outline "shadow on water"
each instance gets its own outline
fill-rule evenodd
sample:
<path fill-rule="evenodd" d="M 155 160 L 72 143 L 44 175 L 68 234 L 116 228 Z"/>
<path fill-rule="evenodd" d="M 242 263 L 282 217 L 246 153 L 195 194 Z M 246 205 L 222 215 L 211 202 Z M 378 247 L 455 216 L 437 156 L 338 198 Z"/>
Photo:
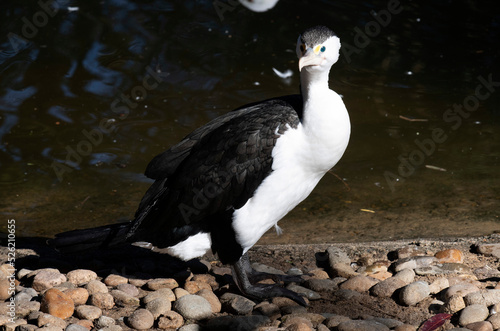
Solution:
<path fill-rule="evenodd" d="M 499 62 L 500 14 L 493 2 L 437 1 L 428 6 L 414 2 L 281 1 L 270 12 L 254 13 L 236 5 L 219 14 L 211 1 L 147 1 L 115 0 L 96 2 L 59 0 L 55 1 L 3 1 L 1 6 L 0 63 L 0 213 L 5 220 L 16 218 L 17 236 L 50 236 L 61 231 L 104 224 L 131 217 L 150 182 L 142 174 L 149 160 L 207 121 L 241 105 L 275 96 L 296 93 L 299 85 L 295 49 L 296 36 L 307 27 L 323 23 L 336 31 L 343 44 L 340 61 L 333 67 L 330 86 L 343 96 L 351 117 L 352 135 L 348 151 L 333 171 L 338 177 L 327 174 L 313 194 L 281 223 L 285 235 L 266 234 L 262 243 L 344 241 L 489 234 L 500 230 L 499 210 L 500 104 Z M 272 69 L 295 72 L 288 81 L 277 76 Z"/>

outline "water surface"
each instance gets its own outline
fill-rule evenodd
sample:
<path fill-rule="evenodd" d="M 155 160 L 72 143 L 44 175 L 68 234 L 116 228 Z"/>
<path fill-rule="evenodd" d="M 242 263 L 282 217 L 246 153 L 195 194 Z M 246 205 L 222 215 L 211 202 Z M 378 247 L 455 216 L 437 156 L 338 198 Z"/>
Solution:
<path fill-rule="evenodd" d="M 413 1 L 304 1 L 282 0 L 269 12 L 253 13 L 240 5 L 219 14 L 211 1 L 152 1 L 110 0 L 98 2 L 58 0 L 48 9 L 30 1 L 2 1 L 0 44 L 0 212 L 4 232 L 9 218 L 16 218 L 18 236 L 49 236 L 65 230 L 95 226 L 132 218 L 141 197 L 151 182 L 142 174 L 149 160 L 207 121 L 244 104 L 276 96 L 297 93 L 299 86 L 295 45 L 299 32 L 311 26 L 324 23 L 340 36 L 344 51 L 331 73 L 331 88 L 343 95 L 352 120 L 352 138 L 342 161 L 323 179 L 311 196 L 280 223 L 285 235 L 267 234 L 260 243 L 357 241 L 379 239 L 480 235 L 500 231 L 499 209 L 500 203 L 500 82 L 499 60 L 500 14 L 494 1 L 434 1 L 431 5 Z M 293 71 L 291 79 L 282 79 L 272 69 Z"/>

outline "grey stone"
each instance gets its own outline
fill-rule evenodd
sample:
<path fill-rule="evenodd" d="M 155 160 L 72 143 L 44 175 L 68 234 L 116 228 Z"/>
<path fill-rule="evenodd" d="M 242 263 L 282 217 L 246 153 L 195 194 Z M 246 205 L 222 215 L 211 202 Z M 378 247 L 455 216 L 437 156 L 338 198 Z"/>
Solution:
<path fill-rule="evenodd" d="M 127 318 L 127 322 L 129 325 L 131 327 L 138 330 L 145 330 L 150 329 L 153 325 L 155 320 L 151 312 L 146 309 L 137 309 Z"/>
<path fill-rule="evenodd" d="M 389 278 L 374 285 L 370 290 L 371 294 L 378 297 L 391 297 L 395 291 L 409 284 L 414 280 L 415 274 L 413 270 L 409 269 L 403 269 L 392 277 Z"/>
<path fill-rule="evenodd" d="M 196 324 L 187 324 L 189 325 L 185 325 L 178 329 L 178 331 L 202 331 L 202 329 L 200 325 Z"/>
<path fill-rule="evenodd" d="M 174 304 L 174 309 L 186 319 L 190 319 L 197 320 L 206 319 L 212 315 L 212 308 L 209 302 L 204 298 L 200 296 L 189 294 L 191 295 L 186 295 L 178 299 Z"/>
<path fill-rule="evenodd" d="M 93 280 L 97 280 L 97 275 L 94 271 L 85 269 L 77 269 L 69 272 L 68 272 L 66 276 L 69 282 L 79 286 L 87 283 Z"/>
<path fill-rule="evenodd" d="M 96 327 L 100 328 L 104 328 L 113 325 L 117 324 L 116 323 L 114 319 L 110 317 L 102 315 L 99 318 L 95 323 Z"/>
<path fill-rule="evenodd" d="M 475 292 L 467 294 L 464 298 L 466 305 L 483 304 L 487 306 L 491 306 L 500 303 L 500 289 L 486 289 L 488 290 L 483 290 L 479 292 Z"/>
<path fill-rule="evenodd" d="M 139 291 L 137 287 L 131 284 L 127 284 L 129 283 L 125 284 L 120 284 L 116 287 L 118 291 L 119 290 L 120 290 L 132 296 L 136 297 L 139 295 Z"/>
<path fill-rule="evenodd" d="M 484 321 L 488 317 L 489 313 L 488 309 L 486 305 L 477 304 L 473 304 L 464 308 L 460 313 L 459 322 L 460 326 L 465 326 L 472 323 L 477 322 Z"/>
<path fill-rule="evenodd" d="M 338 289 L 338 283 L 330 279 L 313 279 L 306 280 L 305 285 L 306 287 L 314 291 L 321 291 L 330 292 L 334 291 Z"/>
<path fill-rule="evenodd" d="M 69 324 L 65 329 L 65 331 L 88 331 L 88 329 L 81 325 L 77 324 Z"/>
<path fill-rule="evenodd" d="M 98 293 L 108 293 L 109 291 L 106 285 L 102 282 L 98 280 L 92 280 L 88 282 L 85 287 L 90 295 L 92 295 Z"/>
<path fill-rule="evenodd" d="M 283 275 L 285 274 L 283 271 L 270 266 L 265 265 L 260 263 L 252 263 L 252 267 L 255 271 L 260 272 L 266 273 Z"/>
<path fill-rule="evenodd" d="M 227 311 L 231 313 L 241 315 L 245 315 L 251 313 L 256 303 L 247 298 L 233 293 L 226 292 L 219 298 L 223 308 Z"/>
<path fill-rule="evenodd" d="M 171 310 L 171 303 L 168 299 L 164 298 L 157 298 L 147 303 L 145 308 L 151 312 L 154 318 L 155 319 L 156 319 L 161 315 L 170 310 Z"/>
<path fill-rule="evenodd" d="M 286 288 L 296 293 L 304 295 L 307 299 L 312 300 L 317 300 L 321 299 L 321 295 L 318 293 L 310 289 L 291 283 L 293 284 L 289 284 Z"/>
<path fill-rule="evenodd" d="M 77 316 L 82 319 L 93 320 L 98 318 L 102 315 L 102 311 L 100 308 L 88 305 L 81 305 L 77 307 L 76 306 L 75 311 Z"/>
<path fill-rule="evenodd" d="M 337 247 L 331 246 L 325 251 L 327 252 L 330 266 L 332 267 L 337 264 L 345 264 L 350 265 L 351 261 L 347 254 L 344 251 Z"/>
<path fill-rule="evenodd" d="M 414 256 L 412 257 L 411 257 L 400 259 L 396 262 L 395 267 L 395 271 L 398 272 L 404 269 L 414 269 L 429 266 L 437 260 L 435 257 L 431 256 Z"/>
<path fill-rule="evenodd" d="M 493 256 L 500 259 L 500 243 L 497 243 L 493 244 L 482 244 L 477 247 L 479 253 L 489 256 Z"/>
<path fill-rule="evenodd" d="M 138 298 L 132 296 L 122 291 L 118 290 L 112 290 L 111 293 L 114 299 L 114 301 L 117 306 L 121 306 L 125 307 L 126 306 L 139 306 L 140 302 Z"/>
<path fill-rule="evenodd" d="M 150 301 L 160 298 L 164 298 L 172 302 L 176 300 L 176 297 L 174 293 L 171 289 L 167 288 L 160 288 L 160 289 L 148 294 L 142 299 L 145 304 L 146 304 Z"/>
<path fill-rule="evenodd" d="M 379 281 L 373 278 L 366 276 L 362 275 L 358 275 L 347 280 L 339 286 L 342 289 L 346 289 L 353 290 L 359 292 L 363 292 L 367 291 L 373 286 L 379 282 Z"/>
<path fill-rule="evenodd" d="M 423 281 L 418 281 L 410 284 L 404 287 L 401 291 L 399 296 L 402 303 L 408 306 L 412 306 L 415 305 L 426 298 L 430 295 L 430 289 L 428 283 Z"/>

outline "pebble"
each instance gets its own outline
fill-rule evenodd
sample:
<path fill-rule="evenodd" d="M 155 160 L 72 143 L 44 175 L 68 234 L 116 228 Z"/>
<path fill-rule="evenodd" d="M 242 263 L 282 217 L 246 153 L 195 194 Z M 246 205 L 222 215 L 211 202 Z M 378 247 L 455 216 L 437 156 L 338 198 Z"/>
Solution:
<path fill-rule="evenodd" d="M 127 322 L 129 325 L 131 327 L 138 330 L 145 330 L 150 329 L 153 325 L 155 320 L 151 312 L 146 309 L 137 309 L 127 318 Z"/>
<path fill-rule="evenodd" d="M 39 302 L 35 301 L 29 301 L 31 302 L 26 302 L 18 305 L 15 312 L 17 316 L 21 317 L 25 317 L 29 315 L 33 312 L 39 311 L 41 309 L 41 305 Z"/>
<path fill-rule="evenodd" d="M 106 285 L 102 282 L 98 280 L 92 280 L 88 282 L 85 287 L 89 294 L 90 295 L 92 295 L 96 293 L 109 293 L 109 291 Z"/>
<path fill-rule="evenodd" d="M 200 320 L 208 318 L 212 315 L 212 308 L 209 302 L 204 298 L 200 296 L 194 295 L 189 294 L 182 297 L 177 300 L 174 304 L 174 309 L 186 319 Z"/>
<path fill-rule="evenodd" d="M 194 281 L 186 281 L 184 285 L 184 289 L 190 294 L 195 294 L 202 289 L 205 289 L 212 290 L 212 287 L 208 284 L 204 282 Z"/>
<path fill-rule="evenodd" d="M 337 247 L 332 246 L 328 248 L 327 248 L 326 252 L 328 256 L 329 262 L 329 263 L 331 267 L 337 264 L 345 264 L 350 265 L 351 261 L 347 254 L 341 249 Z"/>
<path fill-rule="evenodd" d="M 436 294 L 449 287 L 449 281 L 447 278 L 441 277 L 435 280 L 429 285 L 430 293 L 432 294 Z"/>
<path fill-rule="evenodd" d="M 400 259 L 395 263 L 395 271 L 398 272 L 404 269 L 415 269 L 428 266 L 435 262 L 437 260 L 435 257 L 427 256 L 414 256 L 412 257 L 411 257 Z"/>
<path fill-rule="evenodd" d="M 191 294 L 183 288 L 175 288 L 173 292 L 175 296 L 176 299 L 178 299 L 182 297 L 183 296 Z"/>
<path fill-rule="evenodd" d="M 497 244 L 482 244 L 478 245 L 477 249 L 479 253 L 489 256 L 493 256 L 500 259 L 500 243 L 495 243 Z"/>
<path fill-rule="evenodd" d="M 220 297 L 220 301 L 225 310 L 231 313 L 239 315 L 245 315 L 251 313 L 253 309 L 256 304 L 251 300 L 243 296 L 228 292 L 226 292 Z"/>
<path fill-rule="evenodd" d="M 459 295 L 459 296 L 463 297 L 470 293 L 477 292 L 481 291 L 478 287 L 472 284 L 468 283 L 459 283 L 461 284 L 456 284 L 448 287 L 445 292 L 444 295 L 445 299 L 447 299 L 455 295 Z"/>
<path fill-rule="evenodd" d="M 354 271 L 350 265 L 351 264 L 338 263 L 337 264 L 331 265 L 332 273 L 334 276 L 341 277 L 350 278 L 358 275 L 358 273 Z"/>
<path fill-rule="evenodd" d="M 283 275 L 285 274 L 283 271 L 267 265 L 259 263 L 252 263 L 252 267 L 255 271 L 265 273 L 274 274 Z"/>
<path fill-rule="evenodd" d="M 321 295 L 318 293 L 310 289 L 306 288 L 302 286 L 291 283 L 286 288 L 299 294 L 301 294 L 305 296 L 308 300 L 317 300 L 321 299 Z"/>
<path fill-rule="evenodd" d="M 467 294 L 464 298 L 466 305 L 481 304 L 488 306 L 494 305 L 495 304 L 500 303 L 500 289 L 489 289 Z"/>
<path fill-rule="evenodd" d="M 172 302 L 176 300 L 176 297 L 171 289 L 167 288 L 162 288 L 160 289 L 155 291 L 148 294 L 142 299 L 145 304 L 146 304 L 150 301 L 160 298 L 162 298 L 167 299 L 167 300 Z"/>
<path fill-rule="evenodd" d="M 429 284 L 424 281 L 416 281 L 404 287 L 401 291 L 399 297 L 402 303 L 407 306 L 411 306 L 415 305 L 429 296 L 430 292 Z"/>
<path fill-rule="evenodd" d="M 364 292 L 368 291 L 371 287 L 378 283 L 379 281 L 373 278 L 366 276 L 362 275 L 358 275 L 347 280 L 344 283 L 340 284 L 340 288 L 343 289 L 347 289 L 356 291 L 360 292 Z"/>
<path fill-rule="evenodd" d="M 373 286 L 370 290 L 371 294 L 378 297 L 391 297 L 395 291 L 413 282 L 415 275 L 414 271 L 411 269 L 403 269 L 392 277 L 378 283 Z"/>
<path fill-rule="evenodd" d="M 305 282 L 305 286 L 310 289 L 317 292 L 324 291 L 331 292 L 336 290 L 339 288 L 337 283 L 330 279 L 319 279 L 313 278 L 311 279 L 310 279 Z"/>
<path fill-rule="evenodd" d="M 140 302 L 138 298 L 132 296 L 122 291 L 118 290 L 112 290 L 111 293 L 114 299 L 115 304 L 118 306 L 123 306 L 121 307 L 130 306 L 139 306 Z"/>
<path fill-rule="evenodd" d="M 498 330 L 496 329 L 500 329 L 500 313 L 495 313 L 497 314 L 493 314 L 487 319 L 492 325 L 493 329 Z"/>
<path fill-rule="evenodd" d="M 73 302 L 70 297 L 61 291 L 57 289 L 48 289 L 44 294 L 40 306 L 41 311 L 63 319 L 70 317 L 73 313 L 75 308 Z M 18 309 L 21 307 L 17 307 Z"/>
<path fill-rule="evenodd" d="M 104 284 L 105 284 L 108 286 L 115 287 L 121 284 L 126 284 L 128 283 L 128 279 L 127 278 L 120 275 L 113 274 L 109 274 L 104 280 Z"/>
<path fill-rule="evenodd" d="M 79 286 L 87 283 L 92 280 L 96 280 L 97 279 L 97 275 L 94 271 L 90 270 L 82 269 L 77 269 L 69 272 L 68 272 L 66 276 L 69 282 Z"/>
<path fill-rule="evenodd" d="M 466 325 L 466 329 L 467 328 L 473 331 L 493 331 L 493 327 L 491 323 L 486 321 L 482 321 L 480 322 L 476 322 Z"/>
<path fill-rule="evenodd" d="M 116 289 L 124 292 L 132 296 L 136 297 L 139 295 L 139 291 L 137 287 L 131 284 L 127 284 L 129 283 L 125 284 L 118 284 L 120 285 L 116 286 Z"/>
<path fill-rule="evenodd" d="M 477 322 L 484 321 L 488 317 L 489 313 L 487 306 L 480 304 L 474 304 L 466 307 L 461 311 L 458 323 L 462 326 L 465 326 L 472 323 Z"/>
<path fill-rule="evenodd" d="M 92 305 L 97 307 L 101 309 L 111 309 L 113 308 L 115 304 L 114 299 L 112 295 L 108 293 L 97 293 L 90 296 L 90 301 L 88 302 Z"/>
<path fill-rule="evenodd" d="M 154 318 L 155 319 L 156 319 L 161 315 L 171 310 L 171 303 L 168 299 L 164 298 L 158 298 L 148 302 L 145 307 L 145 308 L 151 312 Z"/>
<path fill-rule="evenodd" d="M 87 290 L 83 288 L 76 288 L 74 289 L 68 289 L 63 292 L 64 293 L 69 296 L 74 303 L 75 306 L 81 305 L 86 303 L 89 297 L 89 294 Z"/>
<path fill-rule="evenodd" d="M 94 320 L 98 318 L 102 315 L 102 310 L 99 308 L 94 306 L 88 305 L 81 305 L 77 307 L 76 307 L 75 311 L 77 316 L 81 319 Z"/>
<path fill-rule="evenodd" d="M 200 331 L 202 330 L 201 326 L 200 326 L 196 324 L 187 324 L 189 325 L 184 325 L 184 326 L 178 329 L 178 331 Z"/>
<path fill-rule="evenodd" d="M 337 327 L 340 323 L 352 320 L 349 317 L 340 315 L 334 315 L 329 317 L 325 320 L 325 325 L 330 329 Z"/>
<path fill-rule="evenodd" d="M 67 326 L 64 331 L 88 331 L 89 329 L 81 325 L 77 324 L 71 324 Z"/>
<path fill-rule="evenodd" d="M 461 310 L 466 307 L 465 302 L 462 296 L 458 294 L 450 297 L 447 300 L 440 310 L 444 313 L 446 313 L 453 314 Z"/>
<path fill-rule="evenodd" d="M 33 280 L 32 288 L 38 292 L 41 292 L 45 290 L 49 289 L 62 283 L 66 281 L 66 277 L 62 274 L 56 269 L 41 269 L 35 276 Z"/>
<path fill-rule="evenodd" d="M 67 322 L 63 321 L 65 320 L 58 317 L 52 315 L 50 314 L 42 313 L 38 315 L 37 323 L 38 327 L 42 327 L 49 324 L 55 326 L 59 327 L 63 329 L 67 327 Z"/>
<path fill-rule="evenodd" d="M 313 330 L 307 323 L 303 322 L 299 322 L 292 324 L 285 328 L 287 329 L 284 330 L 289 331 L 313 331 Z"/>
<path fill-rule="evenodd" d="M 164 316 L 159 318 L 158 325 L 159 329 L 175 330 L 179 328 L 183 325 L 184 321 L 183 317 L 178 313 L 174 311 L 169 311 L 162 315 Z M 200 329 L 199 326 L 196 326 L 197 329 Z M 178 330 L 182 330 L 184 328 L 182 328 Z M 188 329 L 187 327 L 186 330 Z"/>
<path fill-rule="evenodd" d="M 448 249 L 438 252 L 434 255 L 436 259 L 437 259 L 439 263 L 463 263 L 464 259 L 464 255 L 463 254 L 460 250 L 456 249 Z"/>
<path fill-rule="evenodd" d="M 425 255 L 425 252 L 422 251 L 422 249 L 416 246 L 407 246 L 397 250 L 398 258 L 399 259 L 407 258 L 415 256 L 421 256 Z"/>
<path fill-rule="evenodd" d="M 212 291 L 212 290 L 207 289 L 203 289 L 196 293 L 196 294 L 206 299 L 210 304 L 212 308 L 212 312 L 214 313 L 218 313 L 221 311 L 222 305 L 219 299 Z"/>
<path fill-rule="evenodd" d="M 166 288 L 173 289 L 178 287 L 179 286 L 176 280 L 171 278 L 157 278 L 147 282 L 147 287 L 151 290 L 157 290 L 162 288 Z"/>
<path fill-rule="evenodd" d="M 96 322 L 95 325 L 98 328 L 102 328 L 110 326 L 115 324 L 116 323 L 114 319 L 110 317 L 103 315 L 101 315 Z"/>
<path fill-rule="evenodd" d="M 389 328 L 383 324 L 372 320 L 353 320 L 349 321 L 341 322 L 337 327 L 337 331 L 389 331 Z"/>

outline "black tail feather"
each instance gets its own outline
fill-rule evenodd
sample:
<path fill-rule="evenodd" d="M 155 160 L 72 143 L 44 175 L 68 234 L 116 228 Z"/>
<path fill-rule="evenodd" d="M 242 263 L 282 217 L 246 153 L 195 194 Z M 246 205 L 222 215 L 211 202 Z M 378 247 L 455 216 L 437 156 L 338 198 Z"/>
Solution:
<path fill-rule="evenodd" d="M 50 239 L 48 242 L 49 245 L 59 251 L 65 253 L 70 253 L 83 251 L 91 249 L 106 248 L 106 247 L 115 246 L 126 242 L 129 233 L 133 222 L 124 222 L 126 223 L 121 223 L 103 226 L 94 228 L 69 231 L 57 234 L 54 239 Z"/>

